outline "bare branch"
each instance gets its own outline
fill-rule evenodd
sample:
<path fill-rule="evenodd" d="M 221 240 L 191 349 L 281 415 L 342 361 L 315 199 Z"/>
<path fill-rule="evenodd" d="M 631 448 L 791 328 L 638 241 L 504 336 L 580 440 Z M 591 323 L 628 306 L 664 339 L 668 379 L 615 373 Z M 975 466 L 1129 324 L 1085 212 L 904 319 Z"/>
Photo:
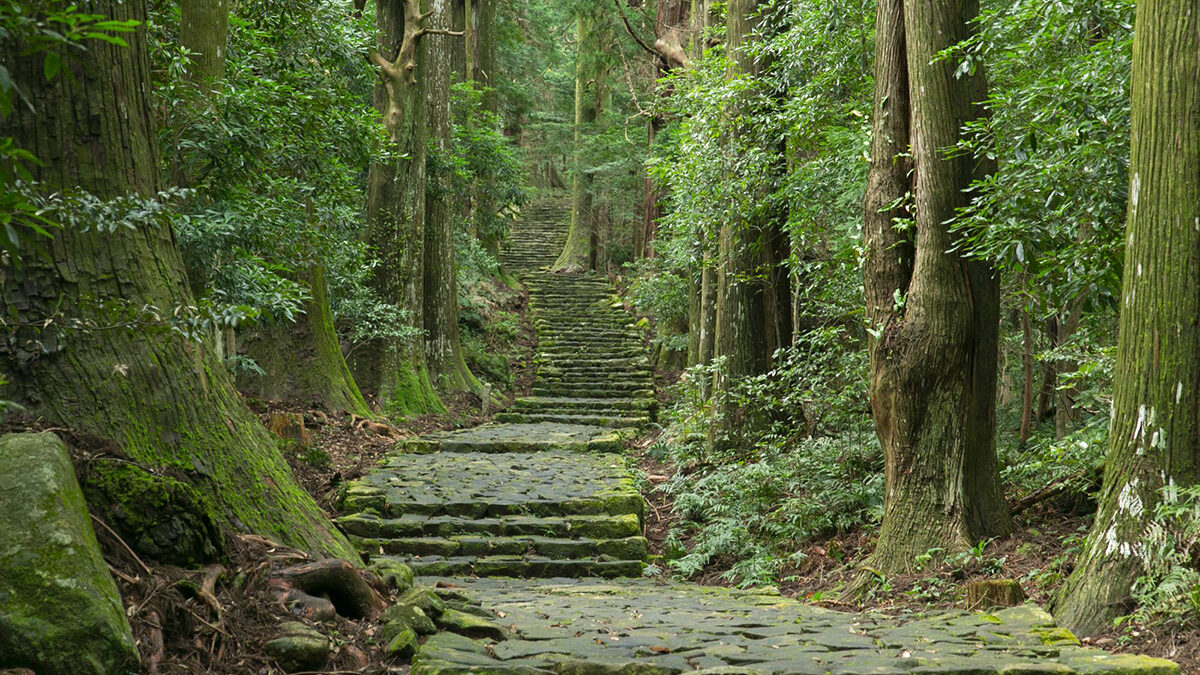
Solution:
<path fill-rule="evenodd" d="M 629 34 L 640 47 L 648 53 L 657 58 L 664 56 L 651 47 L 637 35 L 622 8 L 619 0 L 612 0 Z"/>
<path fill-rule="evenodd" d="M 443 29 L 429 29 L 423 28 L 418 32 L 418 36 L 435 35 L 441 35 L 455 37 L 464 37 L 464 31 L 455 31 Z"/>

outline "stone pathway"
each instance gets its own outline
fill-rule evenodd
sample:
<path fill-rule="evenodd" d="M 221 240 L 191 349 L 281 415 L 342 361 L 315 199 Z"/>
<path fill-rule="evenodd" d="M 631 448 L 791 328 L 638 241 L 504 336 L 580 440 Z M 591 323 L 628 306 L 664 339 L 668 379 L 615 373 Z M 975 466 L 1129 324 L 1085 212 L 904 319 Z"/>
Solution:
<path fill-rule="evenodd" d="M 404 444 L 375 471 L 348 487 L 340 525 L 371 561 L 406 563 L 435 594 L 414 591 L 412 604 L 393 608 L 387 634 L 409 654 L 414 647 L 413 675 L 452 673 L 651 675 L 688 672 L 725 673 L 899 674 L 920 673 L 1012 675 L 1109 673 L 1127 675 L 1167 675 L 1180 672 L 1169 662 L 1086 649 L 1035 605 L 992 613 L 944 612 L 901 618 L 834 612 L 761 591 L 740 591 L 689 584 L 661 584 L 641 577 L 648 547 L 642 531 L 644 505 L 621 450 L 621 441 L 656 417 L 652 375 L 641 339 L 606 281 L 587 275 L 556 275 L 545 270 L 561 249 L 568 215 L 566 201 L 559 196 L 534 205 L 509 241 L 502 261 L 526 283 L 539 342 L 534 396 L 520 400 L 493 425 L 430 436 Z M 431 634 L 417 647 L 416 634 Z"/>

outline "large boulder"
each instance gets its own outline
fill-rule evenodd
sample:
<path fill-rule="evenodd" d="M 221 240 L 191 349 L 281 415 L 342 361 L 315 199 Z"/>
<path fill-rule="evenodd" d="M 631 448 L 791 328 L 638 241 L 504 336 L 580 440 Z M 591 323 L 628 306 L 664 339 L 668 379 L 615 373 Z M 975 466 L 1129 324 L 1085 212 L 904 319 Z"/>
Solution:
<path fill-rule="evenodd" d="M 105 675 L 135 673 L 139 671 L 138 654 L 117 589 L 99 549 L 85 503 L 64 443 L 52 434 L 13 434 L 0 437 L 0 668 L 30 668 L 40 675 Z"/>

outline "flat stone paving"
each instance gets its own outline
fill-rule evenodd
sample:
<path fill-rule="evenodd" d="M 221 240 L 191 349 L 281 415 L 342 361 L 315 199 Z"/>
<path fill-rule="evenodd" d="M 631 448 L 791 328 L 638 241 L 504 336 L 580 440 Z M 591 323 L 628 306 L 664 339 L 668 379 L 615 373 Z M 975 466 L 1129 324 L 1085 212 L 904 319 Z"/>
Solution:
<path fill-rule="evenodd" d="M 388 456 L 381 469 L 354 483 L 348 496 L 352 506 L 362 506 L 365 500 L 381 514 L 397 517 L 407 514 L 485 517 L 521 513 L 541 515 L 558 514 L 641 513 L 642 500 L 622 456 L 611 453 L 591 453 L 556 450 L 499 453 L 467 452 L 438 453 L 436 462 L 427 455 L 400 454 Z"/>
<path fill-rule="evenodd" d="M 844 613 L 804 604 L 773 593 L 627 579 L 616 581 L 560 579 L 535 580 L 422 578 L 419 583 L 446 586 L 437 590 L 448 600 L 506 627 L 509 639 L 498 640 L 500 632 L 478 641 L 455 635 L 434 635 L 421 647 L 413 663 L 412 675 L 451 673 L 663 674 L 688 672 L 766 674 L 898 675 L 921 673 L 976 675 L 1092 674 L 1163 675 L 1179 673 L 1178 667 L 1169 661 L 1081 648 L 1078 641 L 1035 604 L 985 613 L 949 611 L 908 618 Z"/>
<path fill-rule="evenodd" d="M 463 451 L 497 453 L 538 450 L 550 448 L 563 450 L 620 451 L 620 436 L 614 431 L 596 426 L 562 423 L 516 423 L 512 424 L 491 424 L 463 430 L 433 434 L 406 443 L 404 449 L 409 452 L 459 452 Z"/>

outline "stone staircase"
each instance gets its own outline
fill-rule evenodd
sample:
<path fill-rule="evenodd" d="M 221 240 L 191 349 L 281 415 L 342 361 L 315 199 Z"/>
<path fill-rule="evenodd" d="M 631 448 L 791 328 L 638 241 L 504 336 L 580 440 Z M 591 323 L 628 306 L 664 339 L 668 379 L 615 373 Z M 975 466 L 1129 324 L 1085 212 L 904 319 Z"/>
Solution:
<path fill-rule="evenodd" d="M 543 269 L 554 262 L 565 238 L 568 204 L 563 197 L 550 197 L 532 206 L 513 233 L 501 257 L 508 270 L 519 275 L 530 290 L 530 308 L 539 337 L 538 371 L 532 396 L 518 400 L 512 412 L 497 415 L 497 424 L 433 435 L 404 443 L 376 470 L 346 488 L 339 525 L 368 559 L 403 562 L 418 576 L 601 577 L 640 576 L 648 553 L 642 527 L 644 504 L 620 449 L 627 430 L 653 421 L 656 399 L 644 343 L 606 281 L 591 276 L 550 274 Z"/>
<path fill-rule="evenodd" d="M 607 280 L 588 274 L 558 274 L 547 271 L 562 246 L 569 206 L 563 199 L 540 202 L 530 210 L 529 225 L 515 232 L 503 254 L 507 269 L 520 275 L 530 293 L 530 313 L 538 335 L 537 375 L 531 396 L 516 400 L 512 411 L 497 415 L 497 421 L 520 423 L 549 422 L 592 425 L 615 428 L 642 427 L 654 421 L 657 409 L 653 378 L 644 340 Z"/>

